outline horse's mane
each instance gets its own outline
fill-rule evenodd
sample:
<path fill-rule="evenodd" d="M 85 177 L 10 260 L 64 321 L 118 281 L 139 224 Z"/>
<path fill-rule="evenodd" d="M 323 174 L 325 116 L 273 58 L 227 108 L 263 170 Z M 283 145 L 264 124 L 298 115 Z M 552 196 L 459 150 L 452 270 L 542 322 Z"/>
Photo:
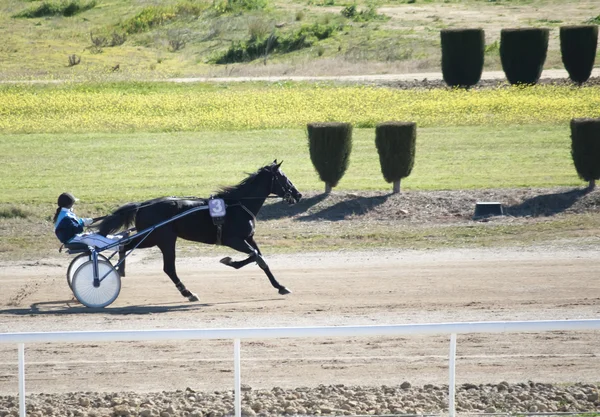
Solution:
<path fill-rule="evenodd" d="M 246 186 L 252 183 L 260 174 L 268 169 L 270 164 L 259 169 L 253 173 L 247 173 L 248 177 L 243 180 L 236 185 L 232 186 L 227 186 L 219 188 L 215 196 L 219 198 L 228 199 L 226 198 L 233 199 L 238 198 L 241 191 Z"/>

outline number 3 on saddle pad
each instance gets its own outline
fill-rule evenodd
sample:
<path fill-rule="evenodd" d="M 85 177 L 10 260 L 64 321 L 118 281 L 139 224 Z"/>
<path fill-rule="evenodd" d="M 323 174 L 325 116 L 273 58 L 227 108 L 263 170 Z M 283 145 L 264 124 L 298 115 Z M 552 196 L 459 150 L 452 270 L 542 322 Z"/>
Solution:
<path fill-rule="evenodd" d="M 226 206 L 223 199 L 215 198 L 208 201 L 209 212 L 215 225 L 222 225 L 225 220 L 226 210 Z"/>

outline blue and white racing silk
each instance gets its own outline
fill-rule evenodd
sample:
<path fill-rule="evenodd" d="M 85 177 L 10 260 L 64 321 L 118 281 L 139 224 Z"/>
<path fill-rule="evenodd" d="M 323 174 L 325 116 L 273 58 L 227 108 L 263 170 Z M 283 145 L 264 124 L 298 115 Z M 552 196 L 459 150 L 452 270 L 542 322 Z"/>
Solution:
<path fill-rule="evenodd" d="M 62 208 L 59 214 L 55 223 L 55 233 L 57 237 L 62 243 L 66 243 L 70 240 L 76 235 L 83 232 L 84 228 L 84 224 L 82 219 L 78 218 L 71 210 L 66 208 Z"/>

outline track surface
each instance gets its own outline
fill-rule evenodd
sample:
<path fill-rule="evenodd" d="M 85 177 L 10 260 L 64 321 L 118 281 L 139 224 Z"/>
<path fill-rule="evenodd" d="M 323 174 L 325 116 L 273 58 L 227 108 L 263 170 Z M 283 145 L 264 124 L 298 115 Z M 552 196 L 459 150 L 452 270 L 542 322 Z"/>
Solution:
<path fill-rule="evenodd" d="M 178 259 L 178 272 L 185 284 L 200 296 L 200 303 L 190 303 L 181 297 L 163 272 L 158 252 L 143 249 L 132 255 L 119 299 L 107 309 L 93 311 L 82 306 L 73 299 L 64 277 L 69 257 L 34 262 L 0 264 L 0 332 L 73 330 L 209 328 L 421 323 L 473 321 L 571 319 L 598 318 L 600 314 L 600 260 L 596 250 L 546 249 L 351 252 L 280 255 L 266 258 L 279 281 L 294 291 L 290 296 L 279 296 L 255 264 L 236 271 L 218 263 L 219 256 Z M 130 391 L 147 392 L 191 388 L 207 391 L 233 388 L 232 341 L 163 342 L 129 342 L 86 344 L 26 344 L 27 392 L 63 393 L 73 391 Z M 256 388 L 315 386 L 319 384 L 391 385 L 409 381 L 414 385 L 447 383 L 449 335 L 404 337 L 257 340 L 242 342 L 242 382 Z M 542 333 L 458 336 L 457 383 L 485 383 L 533 381 L 558 383 L 597 382 L 600 371 L 600 332 L 554 332 Z M 17 346 L 0 344 L 0 395 L 17 392 Z"/>

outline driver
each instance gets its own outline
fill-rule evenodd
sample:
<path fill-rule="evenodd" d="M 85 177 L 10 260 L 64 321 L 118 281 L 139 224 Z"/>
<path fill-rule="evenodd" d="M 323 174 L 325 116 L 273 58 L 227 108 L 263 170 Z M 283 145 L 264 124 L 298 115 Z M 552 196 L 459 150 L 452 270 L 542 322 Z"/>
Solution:
<path fill-rule="evenodd" d="M 103 236 L 96 233 L 83 233 L 84 226 L 89 226 L 95 221 L 90 218 L 80 218 L 73 212 L 73 207 L 77 199 L 70 193 L 62 193 L 58 198 L 57 202 L 58 206 L 53 219 L 55 229 L 55 233 L 57 237 L 63 244 L 68 243 L 81 243 L 89 246 L 101 248 L 117 241 L 118 235 L 112 238 Z"/>

